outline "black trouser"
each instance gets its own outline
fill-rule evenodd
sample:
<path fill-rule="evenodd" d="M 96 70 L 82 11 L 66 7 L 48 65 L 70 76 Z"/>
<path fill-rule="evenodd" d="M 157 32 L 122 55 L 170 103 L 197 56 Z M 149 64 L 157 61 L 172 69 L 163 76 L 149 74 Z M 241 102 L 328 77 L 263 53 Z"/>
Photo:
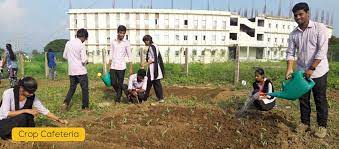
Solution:
<path fill-rule="evenodd" d="M 146 101 L 149 96 L 152 85 L 154 88 L 154 89 L 156 96 L 158 99 L 159 100 L 163 99 L 164 98 L 163 95 L 163 90 L 162 85 L 160 81 L 160 79 L 156 80 L 152 80 L 152 82 L 150 77 L 148 77 L 147 86 L 145 94 L 146 94 L 146 99 L 145 99 Z"/>
<path fill-rule="evenodd" d="M 110 69 L 110 75 L 111 83 L 116 93 L 116 97 L 115 101 L 117 102 L 120 102 L 122 94 L 123 84 L 125 72 L 125 70 L 120 70 Z"/>
<path fill-rule="evenodd" d="M 327 127 L 328 111 L 328 104 L 326 96 L 327 82 L 327 74 L 329 73 L 327 73 L 321 77 L 311 79 L 315 82 L 315 86 L 312 89 L 313 94 L 315 102 L 317 114 L 317 119 L 318 125 L 323 127 Z M 299 99 L 300 101 L 301 123 L 306 124 L 306 125 L 310 125 L 310 116 L 311 112 L 310 99 L 310 95 L 311 91 L 309 91 L 309 92 L 305 94 Z"/>
<path fill-rule="evenodd" d="M 79 82 L 82 90 L 82 109 L 88 108 L 89 106 L 89 99 L 88 82 L 88 77 L 86 73 L 85 75 L 83 75 L 69 76 L 70 80 L 70 87 L 65 99 L 64 101 L 68 106 L 71 101 L 71 99 L 77 87 L 77 85 Z"/>
<path fill-rule="evenodd" d="M 145 92 L 138 92 L 137 96 L 135 96 L 129 92 L 128 91 L 128 85 L 124 84 L 123 87 L 124 92 L 129 101 L 131 102 L 135 101 L 136 97 L 137 98 L 139 102 L 146 101 L 146 96 Z"/>
<path fill-rule="evenodd" d="M 268 111 L 272 109 L 275 105 L 275 101 L 271 102 L 272 103 L 265 104 L 264 101 L 260 100 L 254 100 L 253 104 L 254 104 L 257 109 L 263 111 Z"/>
<path fill-rule="evenodd" d="M 3 139 L 11 139 L 11 133 L 13 128 L 16 127 L 35 127 L 34 116 L 30 114 L 24 113 L 25 114 L 20 114 L 16 116 L 9 118 L 1 120 L 0 121 L 0 137 Z"/>

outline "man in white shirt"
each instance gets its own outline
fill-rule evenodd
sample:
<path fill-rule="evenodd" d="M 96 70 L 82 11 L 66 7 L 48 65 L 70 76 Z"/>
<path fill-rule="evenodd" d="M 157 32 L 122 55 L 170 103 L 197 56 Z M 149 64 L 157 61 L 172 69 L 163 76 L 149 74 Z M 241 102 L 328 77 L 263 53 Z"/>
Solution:
<path fill-rule="evenodd" d="M 148 77 L 147 79 L 146 75 L 146 71 L 143 69 L 139 69 L 137 73 L 138 74 L 134 74 L 129 77 L 129 81 L 128 86 L 126 84 L 124 87 L 125 93 L 129 101 L 132 102 L 140 103 L 144 101 L 146 101 L 145 91 L 146 91 Z"/>
<path fill-rule="evenodd" d="M 132 75 L 133 73 L 132 57 L 130 45 L 129 41 L 124 39 L 127 30 L 125 26 L 121 25 L 119 27 L 118 25 L 117 33 L 118 31 L 117 39 L 114 39 L 111 44 L 111 48 L 109 60 L 110 70 L 110 75 L 111 83 L 116 93 L 116 97 L 115 102 L 119 103 L 121 98 L 123 86 L 124 77 L 126 68 L 126 62 L 130 62 L 129 63 L 130 67 L 129 74 Z M 125 59 L 127 56 L 127 61 Z"/>
<path fill-rule="evenodd" d="M 70 87 L 68 92 L 64 101 L 63 108 L 65 110 L 69 110 L 70 106 L 71 99 L 76 89 L 78 83 L 81 83 L 80 84 L 82 91 L 82 109 L 86 111 L 89 109 L 89 100 L 88 81 L 87 70 L 86 66 L 88 62 L 87 61 L 86 47 L 85 47 L 84 43 L 88 38 L 88 33 L 86 29 L 81 29 L 77 31 L 77 38 L 71 40 L 66 43 L 64 53 L 63 52 L 63 56 L 68 62 L 68 72 L 70 80 Z"/>
<path fill-rule="evenodd" d="M 327 80 L 327 76 L 329 69 L 328 58 L 327 60 L 328 42 L 327 29 L 325 25 L 320 23 L 311 21 L 309 17 L 310 17 L 309 8 L 307 3 L 298 3 L 293 7 L 294 19 L 298 23 L 298 27 L 290 33 L 289 41 L 289 45 L 287 51 L 286 49 L 287 62 L 286 79 L 290 79 L 290 75 L 293 71 L 293 64 L 295 60 L 295 56 L 297 56 L 297 70 L 301 70 L 305 71 L 305 78 L 311 78 L 316 83 L 312 90 L 315 102 L 317 112 L 317 116 L 318 128 L 315 133 L 315 136 L 321 138 L 325 137 L 327 133 L 328 105 L 326 97 Z M 310 116 L 311 112 L 310 99 L 311 90 L 299 99 L 300 103 L 301 123 L 297 128 L 296 131 L 300 133 L 310 130 Z M 297 49 L 299 50 L 297 53 Z"/>

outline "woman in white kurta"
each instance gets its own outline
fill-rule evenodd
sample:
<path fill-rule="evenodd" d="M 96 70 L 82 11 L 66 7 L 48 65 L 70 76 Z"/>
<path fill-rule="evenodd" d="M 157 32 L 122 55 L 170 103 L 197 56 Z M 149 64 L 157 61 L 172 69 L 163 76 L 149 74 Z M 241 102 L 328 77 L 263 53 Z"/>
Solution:
<path fill-rule="evenodd" d="M 37 89 L 37 83 L 35 79 L 31 77 L 25 77 L 20 79 L 17 85 L 12 88 L 8 89 L 4 91 L 1 103 L 0 112 L 0 137 L 3 139 L 11 139 L 11 132 L 14 127 L 35 127 L 34 117 L 40 113 L 46 116 L 50 119 L 63 124 L 69 123 L 65 120 L 63 120 L 56 116 L 43 106 L 39 99 L 34 94 Z"/>
<path fill-rule="evenodd" d="M 142 66 L 146 65 L 150 66 L 148 68 L 147 75 L 148 79 L 146 91 L 146 98 L 147 96 L 148 98 L 151 87 L 154 86 L 154 89 L 159 102 L 162 103 L 164 102 L 163 91 L 161 80 L 163 78 L 164 70 L 162 59 L 161 55 L 158 48 L 153 42 L 152 37 L 149 35 L 145 35 L 143 38 L 143 40 L 146 46 L 148 46 L 148 50 L 146 56 L 146 61 Z"/>

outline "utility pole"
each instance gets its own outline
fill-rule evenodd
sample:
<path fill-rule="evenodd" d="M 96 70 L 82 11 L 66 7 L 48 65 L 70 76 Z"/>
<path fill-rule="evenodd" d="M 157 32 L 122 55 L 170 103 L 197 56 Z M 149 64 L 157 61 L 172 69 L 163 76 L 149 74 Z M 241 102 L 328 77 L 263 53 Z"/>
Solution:
<path fill-rule="evenodd" d="M 72 4 L 71 0 L 69 0 L 69 9 L 72 9 Z"/>
<path fill-rule="evenodd" d="M 115 8 L 115 0 L 112 0 L 112 8 Z"/>

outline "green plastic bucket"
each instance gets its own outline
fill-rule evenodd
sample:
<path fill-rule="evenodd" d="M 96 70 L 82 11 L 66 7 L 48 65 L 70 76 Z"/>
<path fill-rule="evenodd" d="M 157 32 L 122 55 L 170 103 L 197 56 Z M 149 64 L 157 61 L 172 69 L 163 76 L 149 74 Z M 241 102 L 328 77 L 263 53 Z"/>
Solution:
<path fill-rule="evenodd" d="M 101 79 L 107 87 L 110 87 L 111 85 L 111 81 L 109 72 L 107 72 L 107 73 L 99 77 L 101 78 Z"/>
<path fill-rule="evenodd" d="M 315 84 L 313 80 L 311 79 L 306 79 L 304 76 L 304 71 L 297 71 L 293 73 L 292 72 L 292 77 L 290 80 L 286 80 L 282 82 L 282 91 L 278 92 L 269 93 L 267 94 L 274 97 L 278 97 L 284 99 L 290 100 L 294 100 L 298 99 L 313 88 Z"/>

